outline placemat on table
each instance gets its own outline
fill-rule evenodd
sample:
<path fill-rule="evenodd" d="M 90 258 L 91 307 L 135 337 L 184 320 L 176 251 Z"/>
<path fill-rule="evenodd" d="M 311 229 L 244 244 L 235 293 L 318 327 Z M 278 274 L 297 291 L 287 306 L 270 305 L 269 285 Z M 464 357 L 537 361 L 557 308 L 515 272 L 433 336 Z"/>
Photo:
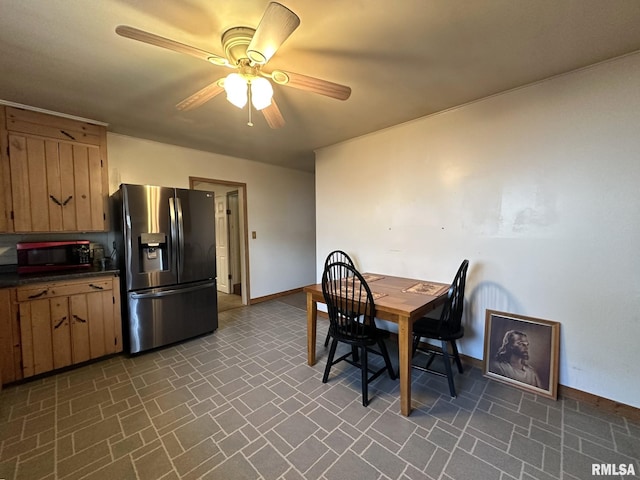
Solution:
<path fill-rule="evenodd" d="M 349 292 L 351 291 L 351 287 L 350 286 L 346 287 L 342 286 L 340 290 L 341 290 L 341 295 L 346 296 L 344 297 L 348 296 Z M 374 300 L 381 298 L 387 295 L 388 294 L 375 292 L 372 291 L 372 296 Z M 362 294 L 364 295 L 364 290 L 362 290 Z"/>
<path fill-rule="evenodd" d="M 371 274 L 361 274 L 364 279 L 366 283 L 371 283 L 381 279 L 386 278 L 385 277 L 381 275 Z M 356 278 L 352 276 L 350 277 L 344 277 L 340 280 L 350 282 L 354 284 L 359 285 L 360 283 L 359 279 Z"/>
<path fill-rule="evenodd" d="M 369 274 L 365 274 L 362 274 L 363 277 L 367 283 L 370 283 L 384 278 L 385 277 L 381 275 Z"/>
<path fill-rule="evenodd" d="M 426 295 L 437 296 L 441 295 L 449 289 L 449 285 L 436 284 L 429 282 L 419 282 L 412 286 L 402 290 L 403 293 L 414 293 Z"/>

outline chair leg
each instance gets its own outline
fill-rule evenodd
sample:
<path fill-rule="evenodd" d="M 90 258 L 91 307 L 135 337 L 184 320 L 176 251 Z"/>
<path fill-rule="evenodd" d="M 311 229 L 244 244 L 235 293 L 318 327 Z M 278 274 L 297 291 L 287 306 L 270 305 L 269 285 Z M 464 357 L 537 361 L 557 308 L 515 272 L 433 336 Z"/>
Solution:
<path fill-rule="evenodd" d="M 448 342 L 443 340 L 441 343 L 442 347 L 443 358 L 445 366 L 448 381 L 451 397 L 455 398 L 457 396 L 456 394 L 454 382 L 453 378 L 453 374 L 450 357 L 448 351 Z"/>
<path fill-rule="evenodd" d="M 389 373 L 390 379 L 395 380 L 396 376 L 392 366 L 386 345 L 383 339 L 378 339 L 378 345 L 383 357 L 386 366 Z"/>
<path fill-rule="evenodd" d="M 329 374 L 334 358 L 337 346 L 338 341 L 334 338 L 331 344 L 324 373 L 322 381 L 323 383 L 327 383 Z"/>
<path fill-rule="evenodd" d="M 414 335 L 413 339 L 412 356 L 413 357 L 415 357 L 416 352 L 419 345 L 420 337 L 415 335 Z"/>
<path fill-rule="evenodd" d="M 365 346 L 362 348 L 361 371 L 362 393 L 362 405 L 367 408 L 368 404 L 368 354 Z"/>
<path fill-rule="evenodd" d="M 358 347 L 354 346 L 352 346 L 352 358 L 355 363 L 358 363 L 359 361 L 359 351 Z"/>
<path fill-rule="evenodd" d="M 459 354 L 455 340 L 452 340 L 451 343 L 453 353 L 456 363 L 458 367 L 459 373 L 463 373 L 463 369 Z"/>
<path fill-rule="evenodd" d="M 325 339 L 324 345 L 325 349 L 328 345 L 330 340 L 330 335 L 328 332 Z"/>

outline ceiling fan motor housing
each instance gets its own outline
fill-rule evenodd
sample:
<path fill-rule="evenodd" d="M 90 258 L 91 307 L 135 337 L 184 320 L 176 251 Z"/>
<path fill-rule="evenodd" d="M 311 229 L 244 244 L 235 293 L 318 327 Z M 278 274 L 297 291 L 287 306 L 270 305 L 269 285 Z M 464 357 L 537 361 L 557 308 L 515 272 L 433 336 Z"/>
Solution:
<path fill-rule="evenodd" d="M 222 34 L 222 44 L 225 54 L 225 55 L 232 65 L 238 65 L 241 59 L 248 59 L 247 54 L 247 48 L 251 41 L 255 32 L 255 29 L 247 27 L 233 27 Z"/>

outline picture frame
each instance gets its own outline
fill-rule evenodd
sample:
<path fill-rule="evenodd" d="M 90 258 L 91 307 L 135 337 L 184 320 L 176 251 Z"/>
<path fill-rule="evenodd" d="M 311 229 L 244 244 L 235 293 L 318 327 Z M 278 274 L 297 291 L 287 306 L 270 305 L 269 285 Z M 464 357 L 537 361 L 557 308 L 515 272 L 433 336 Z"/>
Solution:
<path fill-rule="evenodd" d="M 541 396 L 556 400 L 558 383 L 560 323 L 516 314 L 486 309 L 483 369 L 484 376 L 492 379 Z"/>

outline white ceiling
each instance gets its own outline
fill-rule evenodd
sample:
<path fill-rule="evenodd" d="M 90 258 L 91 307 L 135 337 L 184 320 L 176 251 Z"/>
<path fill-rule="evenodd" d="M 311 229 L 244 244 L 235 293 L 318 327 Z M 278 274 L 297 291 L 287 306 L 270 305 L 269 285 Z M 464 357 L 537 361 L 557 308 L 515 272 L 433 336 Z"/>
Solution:
<path fill-rule="evenodd" d="M 108 123 L 114 132 L 313 172 L 313 150 L 537 81 L 640 49 L 640 0 L 281 0 L 301 18 L 301 24 L 270 61 L 269 67 L 305 74 L 351 86 L 353 95 L 345 102 L 279 85 L 273 94 L 287 123 L 282 129 L 271 130 L 260 113 L 255 113 L 253 128 L 246 125 L 247 111 L 235 108 L 221 94 L 196 110 L 179 113 L 174 105 L 230 71 L 186 55 L 117 36 L 114 31 L 117 25 L 128 25 L 222 55 L 221 34 L 232 26 L 257 26 L 269 0 L 0 0 L 0 99 Z"/>

